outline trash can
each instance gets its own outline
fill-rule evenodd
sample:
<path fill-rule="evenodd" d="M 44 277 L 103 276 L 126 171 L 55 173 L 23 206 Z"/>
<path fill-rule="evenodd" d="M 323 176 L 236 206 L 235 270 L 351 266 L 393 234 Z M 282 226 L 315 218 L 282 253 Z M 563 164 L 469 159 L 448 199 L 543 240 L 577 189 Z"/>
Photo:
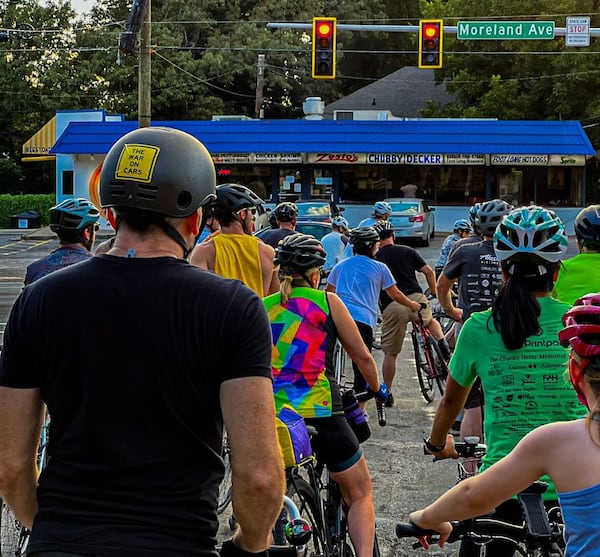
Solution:
<path fill-rule="evenodd" d="M 23 229 L 36 228 L 41 228 L 41 215 L 37 211 L 33 210 L 22 212 L 16 215 L 11 216 L 11 228 Z"/>

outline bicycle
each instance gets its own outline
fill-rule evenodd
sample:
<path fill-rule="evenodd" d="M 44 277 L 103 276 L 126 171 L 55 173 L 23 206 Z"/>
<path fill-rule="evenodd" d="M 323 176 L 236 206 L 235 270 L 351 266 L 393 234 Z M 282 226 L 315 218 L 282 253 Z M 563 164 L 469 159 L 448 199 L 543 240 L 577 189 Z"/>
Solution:
<path fill-rule="evenodd" d="M 468 539 L 478 545 L 484 546 L 491 541 L 498 540 L 512 543 L 515 552 L 524 557 L 563 557 L 563 551 L 560 544 L 563 538 L 563 527 L 559 508 L 546 511 L 541 494 L 546 490 L 547 484 L 538 481 L 517 495 L 523 512 L 524 520 L 522 524 L 513 524 L 486 516 L 451 522 L 453 529 L 447 541 L 451 543 L 464 539 Z M 396 525 L 396 534 L 398 538 L 413 537 L 424 537 L 433 542 L 438 539 L 438 533 L 432 530 L 422 529 L 411 523 Z M 413 548 L 421 547 L 421 543 L 414 543 Z"/>
<path fill-rule="evenodd" d="M 437 342 L 433 337 L 429 331 L 424 325 L 421 310 L 427 306 L 422 303 L 421 308 L 417 313 L 418 317 L 418 322 L 412 322 L 411 327 L 410 334 L 413 347 L 418 380 L 421 392 L 426 402 L 431 403 L 435 397 L 435 388 L 443 396 L 445 389 L 446 380 L 449 372 L 447 363 L 442 354 Z"/>
<path fill-rule="evenodd" d="M 232 496 L 232 477 L 231 456 L 231 452 L 226 431 L 223 436 L 221 456 L 224 463 L 224 475 L 220 485 L 218 495 L 217 514 L 222 514 L 230 504 Z"/>
<path fill-rule="evenodd" d="M 295 466 L 286 470 L 287 484 L 287 496 L 293 500 L 299 509 L 301 517 L 308 521 L 311 526 L 311 536 L 306 545 L 307 550 L 306 557 L 354 557 L 354 549 L 349 539 L 347 516 L 348 508 L 342 498 L 338 485 L 329 475 L 326 466 L 315 460 L 314 455 Z M 376 396 L 371 392 L 356 394 L 357 399 L 363 401 Z M 374 557 L 379 557 L 379 546 L 376 535 L 373 551 Z M 311 436 L 317 435 L 315 428 L 308 427 Z"/>

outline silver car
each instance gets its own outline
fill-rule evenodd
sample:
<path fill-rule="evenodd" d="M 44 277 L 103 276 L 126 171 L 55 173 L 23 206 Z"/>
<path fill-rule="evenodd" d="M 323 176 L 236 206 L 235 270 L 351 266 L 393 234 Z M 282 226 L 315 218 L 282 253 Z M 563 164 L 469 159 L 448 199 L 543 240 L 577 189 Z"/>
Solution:
<path fill-rule="evenodd" d="M 394 227 L 394 232 L 397 240 L 408 239 L 418 239 L 424 246 L 429 246 L 430 239 L 434 238 L 435 232 L 435 221 L 434 214 L 435 208 L 429 207 L 427 203 L 422 199 L 416 198 L 389 198 L 384 200 L 392 206 L 392 215 L 388 218 Z"/>

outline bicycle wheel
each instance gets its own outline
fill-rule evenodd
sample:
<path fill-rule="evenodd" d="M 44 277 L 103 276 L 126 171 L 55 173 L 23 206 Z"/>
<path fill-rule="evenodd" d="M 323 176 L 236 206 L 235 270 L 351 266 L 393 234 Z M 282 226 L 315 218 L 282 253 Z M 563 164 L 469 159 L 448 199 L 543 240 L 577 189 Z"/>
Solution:
<path fill-rule="evenodd" d="M 441 396 L 444 395 L 447 377 L 449 372 L 448 367 L 437 342 L 433 337 L 429 336 L 426 341 L 426 349 L 428 353 L 428 359 L 430 363 L 430 367 L 433 371 L 433 375 L 432 380 L 434 380 Z"/>
<path fill-rule="evenodd" d="M 3 556 L 20 555 L 21 534 L 24 529 L 20 522 L 17 521 L 12 512 L 6 504 L 2 503 L 2 506 L 0 520 L 0 554 Z"/>
<path fill-rule="evenodd" d="M 326 543 L 322 523 L 322 515 L 319 501 L 312 486 L 306 481 L 295 474 L 288 482 L 287 496 L 291 498 L 297 506 L 300 512 L 301 517 L 308 521 L 312 529 L 312 536 L 307 545 L 307 550 L 306 557 L 322 557 L 329 554 Z"/>
<path fill-rule="evenodd" d="M 416 330 L 411 331 L 411 338 L 413 346 L 417 376 L 421 392 L 426 402 L 431 403 L 434 399 L 434 381 L 429 369 L 425 353 L 417 337 Z"/>
<path fill-rule="evenodd" d="M 222 514 L 226 509 L 231 501 L 232 493 L 232 473 L 230 453 L 230 448 L 228 444 L 227 434 L 224 432 L 223 440 L 222 453 L 225 469 L 223 479 L 219 487 L 218 502 L 217 513 Z"/>

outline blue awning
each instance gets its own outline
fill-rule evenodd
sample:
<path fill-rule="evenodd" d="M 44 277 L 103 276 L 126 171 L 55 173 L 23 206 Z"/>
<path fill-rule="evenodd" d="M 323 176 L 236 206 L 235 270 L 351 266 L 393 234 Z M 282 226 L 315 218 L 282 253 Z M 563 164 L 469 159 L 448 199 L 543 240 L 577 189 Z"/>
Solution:
<path fill-rule="evenodd" d="M 579 155 L 592 156 L 596 153 L 579 121 L 506 121 L 484 120 L 425 120 L 403 121 L 293 120 L 201 121 L 154 121 L 152 125 L 176 128 L 189 133 L 203 142 L 211 154 L 222 153 L 386 153 L 428 153 L 476 155 L 506 154 Z M 71 122 L 51 149 L 50 154 L 106 154 L 111 146 L 126 133 L 137 128 L 137 121 L 117 122 Z"/>

